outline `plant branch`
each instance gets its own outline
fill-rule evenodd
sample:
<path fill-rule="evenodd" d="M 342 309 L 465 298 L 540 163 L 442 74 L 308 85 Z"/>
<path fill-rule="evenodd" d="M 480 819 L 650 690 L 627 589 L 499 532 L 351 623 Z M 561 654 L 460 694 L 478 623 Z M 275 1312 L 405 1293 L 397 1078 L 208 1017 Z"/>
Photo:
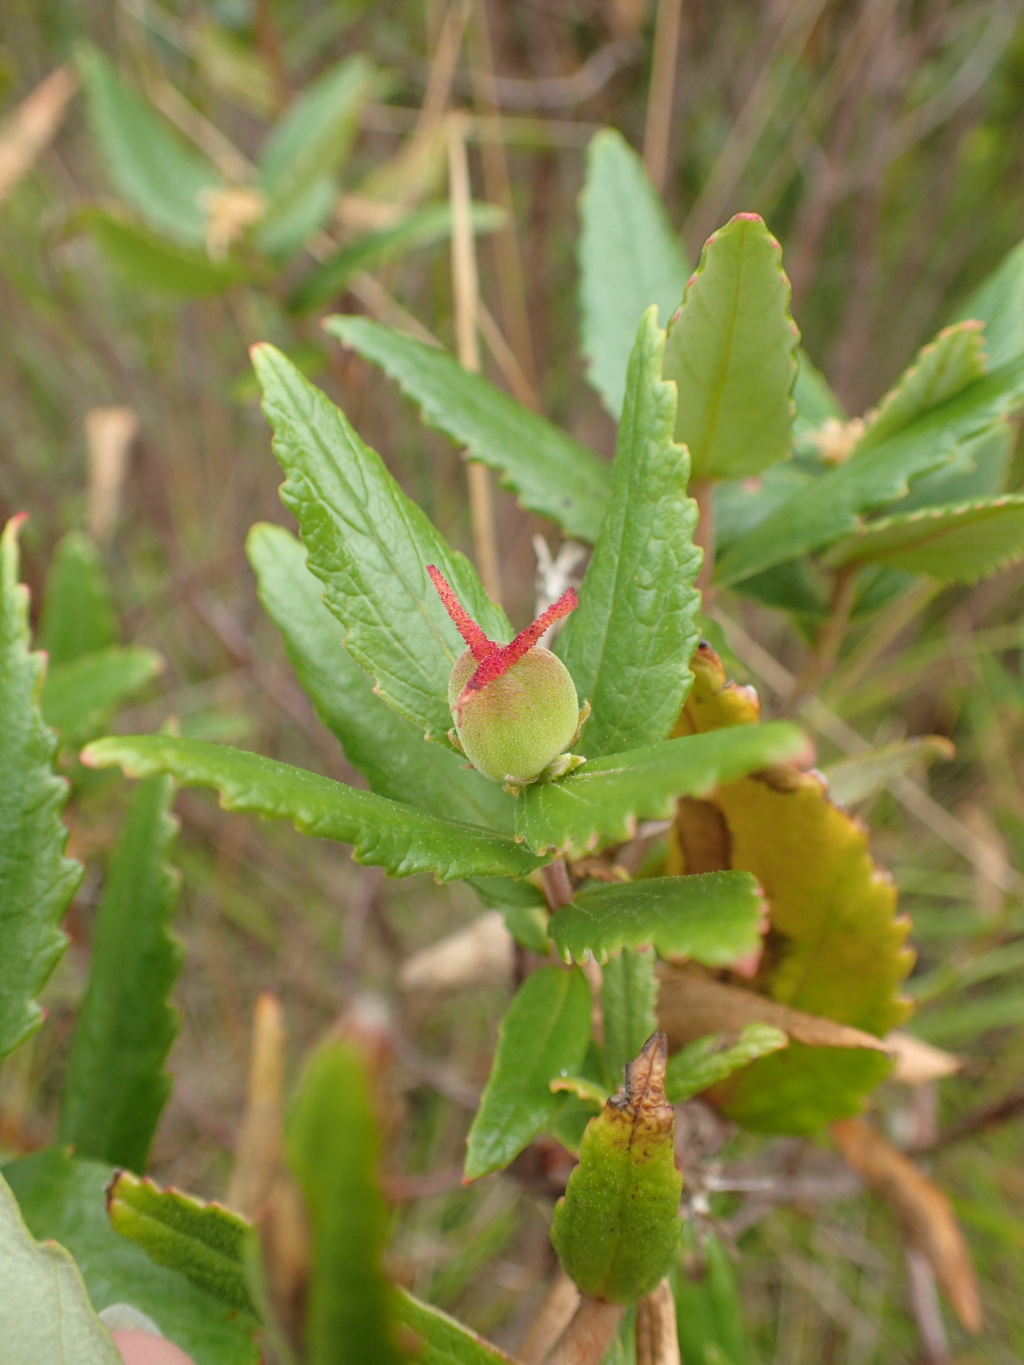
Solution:
<path fill-rule="evenodd" d="M 702 610 L 706 612 L 709 608 L 713 597 L 713 580 L 715 564 L 715 533 L 713 496 L 714 486 L 711 480 L 698 479 L 691 482 L 690 493 L 698 508 L 698 522 L 694 535 L 694 543 L 703 551 L 703 561 L 696 583 L 702 599 Z"/>
<path fill-rule="evenodd" d="M 541 868 L 541 874 L 549 910 L 552 914 L 563 906 L 571 903 L 573 891 L 567 867 L 564 859 L 557 859 Z"/>
<path fill-rule="evenodd" d="M 600 1365 L 625 1310 L 623 1306 L 585 1297 L 549 1360 L 549 1365 Z"/>
<path fill-rule="evenodd" d="M 580 1305 L 581 1297 L 576 1285 L 564 1271 L 559 1272 L 546 1297 L 517 1354 L 517 1359 L 524 1365 L 542 1365 L 568 1326 Z"/>
<path fill-rule="evenodd" d="M 815 692 L 834 667 L 847 632 L 855 599 L 858 564 L 849 564 L 839 569 L 836 574 L 829 610 L 829 617 L 819 631 L 815 647 L 806 665 L 795 681 L 787 706 L 790 711 L 795 710 L 804 699 Z"/>

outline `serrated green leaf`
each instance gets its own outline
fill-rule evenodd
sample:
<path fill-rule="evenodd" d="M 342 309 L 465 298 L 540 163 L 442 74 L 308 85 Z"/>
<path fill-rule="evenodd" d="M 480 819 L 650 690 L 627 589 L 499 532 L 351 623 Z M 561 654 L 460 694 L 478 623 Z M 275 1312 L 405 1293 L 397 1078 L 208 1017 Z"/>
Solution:
<path fill-rule="evenodd" d="M 78 50 L 77 65 L 83 82 L 91 128 L 99 145 L 111 179 L 120 196 L 157 229 L 180 242 L 201 246 L 205 241 L 206 211 L 202 202 L 205 194 L 220 187 L 220 178 L 212 164 L 170 130 L 151 105 L 133 92 L 122 80 L 113 64 L 97 49 L 85 45 Z"/>
<path fill-rule="evenodd" d="M 671 1103 L 681 1103 L 754 1061 L 789 1046 L 789 1039 L 782 1030 L 767 1024 L 756 1023 L 745 1026 L 739 1033 L 710 1035 L 688 1044 L 670 1057 L 666 1077 L 666 1093 Z"/>
<path fill-rule="evenodd" d="M 150 682 L 161 670 L 164 662 L 158 653 L 138 646 L 112 646 L 48 669 L 43 688 L 41 702 L 45 722 L 58 732 L 64 745 L 75 749 L 105 728 L 122 703 Z"/>
<path fill-rule="evenodd" d="M 708 794 L 719 782 L 728 782 L 745 773 L 803 754 L 806 742 L 798 729 L 788 724 L 776 723 L 751 729 L 679 738 L 591 761 L 567 777 L 557 781 L 530 785 L 516 799 L 516 836 L 536 851 L 594 848 L 601 839 L 621 841 L 633 836 L 638 819 L 667 819 L 677 796 Z"/>
<path fill-rule="evenodd" d="M 680 1229 L 679 1208 L 682 1180 L 674 1159 L 675 1113 L 664 1097 L 665 1034 L 655 1033 L 627 1069 L 624 1087 L 589 1124 L 583 1138 L 579 1164 L 570 1176 L 565 1195 L 556 1206 L 550 1236 L 564 1268 L 583 1294 L 626 1305 L 647 1295 L 665 1275 L 677 1249 Z"/>
<path fill-rule="evenodd" d="M 927 575 L 945 583 L 972 583 L 1024 558 L 1024 495 L 1006 495 L 999 497 L 918 510 L 868 523 L 834 547 L 827 558 L 834 564 L 881 563 L 906 572 Z"/>
<path fill-rule="evenodd" d="M 568 1075 L 580 1069 L 590 1037 L 591 1011 L 590 991 L 585 976 L 576 968 L 569 971 L 548 965 L 531 974 L 515 996 L 501 1023 L 490 1076 L 468 1136 L 465 1178 L 472 1180 L 507 1166 L 551 1122 L 561 1098 L 550 1090 L 549 1081 L 561 1073 Z"/>
<path fill-rule="evenodd" d="M 92 1307 L 82 1277 L 70 1254 L 55 1242 L 35 1243 L 24 1222 L 15 1199 L 4 1179 L 0 1176 L 0 1261 L 4 1267 L 0 1283 L 0 1328 L 4 1365 L 39 1365 L 50 1361 L 66 1365 L 121 1365 L 121 1355 Z"/>
<path fill-rule="evenodd" d="M 992 274 L 988 276 L 957 311 L 955 320 L 977 319 L 984 323 L 985 348 L 990 367 L 1002 366 L 1024 354 L 1024 241 L 1012 249 Z"/>
<path fill-rule="evenodd" d="M 177 1271 L 211 1297 L 234 1309 L 255 1316 L 255 1310 L 248 1290 L 244 1267 L 244 1244 L 250 1232 L 250 1223 L 220 1204 L 204 1202 L 174 1189 L 158 1187 L 154 1182 L 120 1170 L 107 1191 L 108 1216 L 115 1232 L 140 1246 L 154 1263 Z"/>
<path fill-rule="evenodd" d="M 79 1266 L 96 1312 L 116 1303 L 131 1303 L 154 1321 L 167 1338 L 187 1353 L 199 1365 L 257 1365 L 261 1355 L 252 1338 L 253 1323 L 203 1292 L 178 1273 L 153 1263 L 141 1248 L 115 1233 L 106 1214 L 106 1188 L 114 1174 L 110 1166 L 74 1158 L 54 1148 L 5 1165 L 3 1172 L 20 1205 L 26 1222 L 34 1237 L 54 1239 L 67 1248 Z"/>
<path fill-rule="evenodd" d="M 933 507 L 998 495 L 1005 489 L 1009 467 L 1018 433 L 1012 419 L 1001 419 L 976 436 L 960 442 L 955 457 L 944 468 L 914 480 L 906 497 L 886 509 L 889 516 L 924 507 Z"/>
<path fill-rule="evenodd" d="M 305 550 L 295 537 L 280 527 L 265 524 L 254 526 L 247 541 L 247 554 L 258 579 L 261 602 L 282 635 L 289 659 L 319 718 L 341 743 L 351 764 L 366 777 L 372 790 L 380 795 L 419 806 L 433 814 L 512 832 L 514 803 L 501 787 L 466 766 L 463 758 L 450 749 L 425 742 L 421 731 L 398 715 L 373 692 L 372 682 L 344 647 L 342 626 L 321 602 L 322 585 L 307 569 Z"/>
<path fill-rule="evenodd" d="M 56 750 L 56 735 L 44 724 L 38 703 L 44 670 L 44 656 L 30 652 L 27 588 L 19 583 L 17 535 L 21 519 L 9 521 L 0 538 L 0 773 L 0 944 L 0 1058 L 14 1050 L 40 1023 L 43 1015 L 35 999 L 64 950 L 65 938 L 58 925 L 83 873 L 80 865 L 62 855 L 68 834 L 59 815 L 67 798 L 67 783 L 54 774 L 52 766 Z"/>
<path fill-rule="evenodd" d="M 966 321 L 942 330 L 934 341 L 923 347 L 894 387 L 882 400 L 851 455 L 851 460 L 897 434 L 934 408 L 951 399 L 986 374 L 984 339 L 981 326 L 975 321 Z"/>
<path fill-rule="evenodd" d="M 452 552 L 421 509 L 405 496 L 376 453 L 364 445 L 341 412 L 279 352 L 265 344 L 254 349 L 253 362 L 264 391 L 264 410 L 275 432 L 274 450 L 288 477 L 280 495 L 301 525 L 310 569 L 324 584 L 324 602 L 346 628 L 345 646 L 374 680 L 376 693 L 435 740 L 446 743 L 452 720 L 447 698 L 448 676 L 463 646 L 427 574 L 427 564 L 438 566 L 467 610 L 493 640 L 512 637 L 505 615 L 488 600 L 476 572 L 463 554 Z"/>
<path fill-rule="evenodd" d="M 611 1089 L 618 1087 L 626 1065 L 639 1053 L 648 1037 L 657 1030 L 656 1010 L 658 987 L 655 971 L 656 959 L 654 953 L 625 949 L 605 962 L 601 976 L 601 1002 L 604 1043 L 604 1072 Z M 607 1093 L 601 1096 L 602 1104 Z"/>
<path fill-rule="evenodd" d="M 347 243 L 331 256 L 314 267 L 301 281 L 289 297 L 288 306 L 291 311 L 303 316 L 326 305 L 339 296 L 356 273 L 375 269 L 384 263 L 414 250 L 426 248 L 450 237 L 452 219 L 451 204 L 446 202 L 425 205 L 412 211 L 392 226 L 365 233 Z M 500 208 L 487 204 L 473 203 L 470 210 L 471 227 L 476 234 L 494 231 L 502 226 L 506 216 Z"/>
<path fill-rule="evenodd" d="M 594 137 L 588 147 L 585 180 L 579 203 L 581 226 L 578 250 L 580 278 L 581 350 L 588 363 L 587 377 L 616 421 L 623 408 L 628 365 L 640 319 L 649 305 L 657 305 L 659 324 L 664 327 L 682 298 L 691 269 L 679 236 L 672 227 L 659 196 L 648 177 L 642 160 L 616 129 L 605 129 Z"/>
<path fill-rule="evenodd" d="M 286 1126 L 286 1157 L 304 1195 L 312 1233 L 311 1266 L 306 1323 L 306 1357 L 310 1365 L 400 1365 L 403 1357 L 394 1340 L 396 1296 L 380 1265 L 387 1241 L 388 1215 L 378 1184 L 380 1139 L 364 1057 L 347 1041 L 331 1040 L 319 1046 L 308 1062 Z"/>
<path fill-rule="evenodd" d="M 420 1300 L 403 1290 L 399 1290 L 397 1304 L 398 1317 L 403 1326 L 415 1333 L 418 1340 L 418 1352 L 415 1359 L 422 1365 L 516 1365 L 511 1358 L 439 1309 Z"/>
<path fill-rule="evenodd" d="M 326 319 L 326 330 L 383 370 L 420 406 L 424 422 L 466 449 L 467 458 L 484 463 L 498 472 L 503 486 L 513 491 L 527 509 L 555 521 L 569 535 L 592 544 L 599 534 L 611 489 L 611 467 L 540 415 L 529 410 L 479 376 L 465 370 L 445 352 L 365 318 L 336 316 Z"/>
<path fill-rule="evenodd" d="M 781 249 L 757 214 L 739 214 L 707 240 L 698 268 L 687 286 L 681 310 L 669 329 L 663 375 L 677 383 L 679 398 L 675 437 L 689 448 L 694 480 L 740 478 L 753 476 L 790 454 L 793 413 L 792 391 L 797 370 L 794 352 L 800 335 L 789 313 L 790 285 L 781 268 Z"/>
<path fill-rule="evenodd" d="M 110 263 L 120 271 L 128 282 L 159 293 L 185 298 L 205 298 L 220 295 L 244 277 L 245 271 L 237 262 L 212 260 L 202 248 L 191 248 L 163 236 L 122 212 L 92 207 L 82 211 L 77 217 L 94 239 Z"/>
<path fill-rule="evenodd" d="M 249 752 L 205 742 L 152 735 L 105 738 L 91 743 L 82 754 L 83 762 L 95 767 L 121 766 L 127 774 L 138 778 L 166 772 L 181 785 L 217 788 L 224 809 L 291 821 L 301 832 L 353 845 L 356 862 L 384 867 L 390 875 L 399 877 L 430 870 L 440 882 L 474 876 L 524 876 L 539 865 L 539 861 L 509 838 L 474 825 L 440 819 L 415 808 Z"/>
<path fill-rule="evenodd" d="M 166 862 L 178 825 L 169 813 L 174 788 L 169 778 L 153 777 L 138 786 L 109 868 L 93 930 L 89 980 L 76 1020 L 62 1097 L 59 1137 L 80 1155 L 144 1171 L 151 1142 L 172 1085 L 164 1064 L 178 1029 L 178 1016 L 168 1000 L 182 963 L 182 948 L 169 932 L 177 897 L 178 877 Z"/>
<path fill-rule="evenodd" d="M 585 752 L 596 757 L 657 742 L 670 734 L 693 678 L 685 664 L 700 638 L 695 619 L 701 600 L 694 584 L 703 558 L 692 542 L 697 520 L 697 506 L 687 495 L 689 462 L 686 451 L 674 442 L 675 392 L 660 376 L 665 340 L 652 307 L 643 317 L 630 360 L 624 413 L 620 424 L 610 504 L 580 592 L 580 603 L 558 639 L 557 650 L 572 675 L 580 698 L 589 700 L 593 709 L 585 731 Z"/>
<path fill-rule="evenodd" d="M 601 963 L 622 949 L 652 945 L 662 957 L 691 959 L 713 967 L 728 966 L 760 950 L 765 906 L 756 878 L 745 872 L 713 872 L 698 875 L 652 878 L 626 883 L 601 883 L 576 892 L 572 903 L 559 909 L 550 922 L 551 937 L 564 961 L 582 961 L 589 951 Z"/>
<path fill-rule="evenodd" d="M 294 100 L 266 138 L 260 156 L 263 187 L 271 200 L 281 202 L 299 194 L 317 177 L 335 172 L 346 156 L 357 128 L 359 112 L 372 93 L 376 77 L 375 69 L 363 55 L 355 55 L 339 62 L 320 75 Z"/>
<path fill-rule="evenodd" d="M 952 462 L 963 442 L 975 436 L 1020 405 L 1024 390 L 1024 358 L 980 379 L 873 448 L 822 474 L 813 484 L 779 508 L 727 552 L 719 563 L 715 581 L 728 586 L 776 564 L 831 544 L 857 530 L 859 515 L 882 507 L 906 494 L 911 480 Z"/>
<path fill-rule="evenodd" d="M 50 671 L 83 655 L 103 650 L 118 643 L 119 633 L 116 610 L 100 552 L 92 540 L 82 532 L 72 530 L 56 546 L 46 581 L 39 623 L 39 645 L 47 652 Z"/>

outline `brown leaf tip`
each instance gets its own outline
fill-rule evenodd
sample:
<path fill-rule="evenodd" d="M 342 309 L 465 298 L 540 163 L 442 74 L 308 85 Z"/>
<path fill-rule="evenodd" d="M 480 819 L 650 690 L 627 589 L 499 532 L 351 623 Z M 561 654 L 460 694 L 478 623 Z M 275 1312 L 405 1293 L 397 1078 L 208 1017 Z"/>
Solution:
<path fill-rule="evenodd" d="M 623 1089 L 609 1099 L 608 1105 L 627 1115 L 636 1123 L 661 1129 L 671 1126 L 674 1120 L 674 1112 L 666 1097 L 665 1085 L 668 1057 L 667 1034 L 659 1030 L 650 1036 L 638 1056 L 626 1066 Z"/>

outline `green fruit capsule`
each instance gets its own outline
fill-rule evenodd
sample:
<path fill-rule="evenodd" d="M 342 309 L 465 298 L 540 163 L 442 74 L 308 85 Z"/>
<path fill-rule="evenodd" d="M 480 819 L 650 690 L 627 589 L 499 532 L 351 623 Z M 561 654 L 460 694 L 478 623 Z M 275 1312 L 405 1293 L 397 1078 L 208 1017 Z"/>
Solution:
<path fill-rule="evenodd" d="M 453 667 L 448 686 L 448 698 L 456 728 L 449 735 L 478 771 L 514 791 L 541 778 L 560 776 L 585 760 L 565 752 L 578 738 L 590 706 L 580 709 L 573 678 L 557 656 L 536 644 L 549 625 L 574 609 L 578 598 L 572 588 L 507 646 L 490 641 L 457 600 L 447 582 L 433 565 L 427 568 L 447 610 L 468 645 Z"/>
<path fill-rule="evenodd" d="M 633 1304 L 651 1292 L 665 1276 L 677 1252 L 681 1224 L 678 1212 L 683 1179 L 674 1162 L 674 1111 L 666 1099 L 664 1085 L 667 1062 L 666 1034 L 657 1031 L 647 1042 L 638 1057 L 627 1066 L 623 1089 L 609 1099 L 602 1113 L 590 1121 L 582 1141 L 579 1164 L 571 1174 L 564 1198 L 557 1204 L 550 1236 L 565 1270 L 584 1294 L 618 1304 Z"/>

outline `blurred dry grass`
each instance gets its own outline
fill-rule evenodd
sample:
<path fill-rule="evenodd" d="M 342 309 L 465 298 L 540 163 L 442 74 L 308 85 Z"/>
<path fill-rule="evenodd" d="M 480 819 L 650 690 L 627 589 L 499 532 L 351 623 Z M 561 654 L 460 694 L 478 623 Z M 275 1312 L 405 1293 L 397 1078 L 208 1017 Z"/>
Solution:
<path fill-rule="evenodd" d="M 510 204 L 514 227 L 480 248 L 481 293 L 521 377 L 547 413 L 607 454 L 615 433 L 585 384 L 576 351 L 573 248 L 585 143 L 596 126 L 614 122 L 646 153 L 694 258 L 711 228 L 741 208 L 760 211 L 783 243 L 805 345 L 854 412 L 871 402 L 966 293 L 1024 233 L 1024 6 L 1017 0 L 753 0 L 744 4 L 662 0 L 659 15 L 637 0 L 472 5 L 465 45 L 451 47 L 459 13 L 439 0 L 378 7 L 301 0 L 78 4 L 69 0 L 5 0 L 0 26 L 0 96 L 11 109 L 88 37 L 116 55 L 127 76 L 170 108 L 170 93 L 247 155 L 271 112 L 330 59 L 363 49 L 391 73 L 389 102 L 369 109 L 355 159 L 360 173 L 387 166 L 410 144 L 424 102 L 468 108 L 469 168 L 477 196 Z M 28 509 L 27 574 L 37 588 L 57 537 L 87 519 L 87 413 L 104 406 L 130 407 L 139 423 L 108 554 L 128 636 L 167 655 L 162 694 L 122 719 L 125 728 L 152 729 L 174 713 L 192 734 L 233 741 L 352 780 L 341 751 L 319 728 L 257 603 L 242 544 L 254 520 L 283 520 L 268 434 L 246 380 L 247 343 L 319 344 L 316 324 L 292 324 L 275 296 L 241 289 L 223 300 L 171 305 L 123 284 L 69 227 L 77 207 L 106 189 L 79 103 L 0 211 L 0 514 Z M 519 1337 L 552 1259 L 530 1181 L 456 1188 L 472 1092 L 484 1079 L 501 992 L 416 1004 L 393 996 L 399 962 L 474 913 L 469 891 L 383 881 L 336 848 L 225 815 L 189 792 L 178 800 L 185 889 L 178 923 L 188 956 L 178 995 L 184 1025 L 172 1058 L 177 1084 L 154 1153 L 158 1177 L 210 1194 L 224 1190 L 242 1104 L 252 1004 L 268 988 L 282 999 L 294 1058 L 357 989 L 376 989 L 392 1000 L 407 1118 L 395 1160 L 410 1182 L 395 1254 L 414 1286 L 505 1340 Z M 828 701 L 869 737 L 934 731 L 955 736 L 961 757 L 931 779 L 934 796 L 980 826 L 991 846 L 1023 847 L 1019 570 L 974 590 L 943 594 L 872 649 L 870 637 L 832 680 Z M 866 1365 L 922 1358 L 903 1299 L 901 1257 L 889 1216 L 865 1200 L 775 1213 L 744 1240 L 743 1289 L 762 1359 L 785 1365 Z M 1024 929 L 1020 910 L 884 800 L 876 806 L 879 854 L 893 866 L 918 923 L 922 978 L 946 971 L 968 994 L 937 995 L 935 1039 L 967 1055 L 964 1076 L 942 1086 L 940 1130 L 1021 1085 L 1019 969 L 1004 959 Z M 1024 1195 L 1020 1128 L 1007 1125 L 938 1150 L 933 1174 L 953 1194 L 981 1267 L 988 1327 L 968 1358 L 1002 1364 L 1024 1358 Z M 319 379 L 446 534 L 467 550 L 471 541 L 461 460 L 362 362 L 331 351 Z M 4 1074 L 4 1104 L 32 1143 L 48 1138 L 56 1071 L 84 974 L 93 874 L 72 913 L 75 942 L 50 990 L 51 1024 Z M 388 265 L 378 283 L 449 346 L 456 344 L 449 263 L 439 254 Z M 531 614 L 536 522 L 497 492 L 497 535 L 507 606 L 515 619 Z M 75 834 L 82 852 L 110 846 L 123 799 L 114 786 Z M 791 666 L 802 645 L 776 618 L 745 610 L 746 629 Z M 667 33 L 678 16 L 678 60 L 649 85 L 655 24 Z M 969 974 L 982 951 L 1005 955 L 977 987 Z M 888 1106 L 898 1122 L 909 1103 L 894 1092 Z"/>

